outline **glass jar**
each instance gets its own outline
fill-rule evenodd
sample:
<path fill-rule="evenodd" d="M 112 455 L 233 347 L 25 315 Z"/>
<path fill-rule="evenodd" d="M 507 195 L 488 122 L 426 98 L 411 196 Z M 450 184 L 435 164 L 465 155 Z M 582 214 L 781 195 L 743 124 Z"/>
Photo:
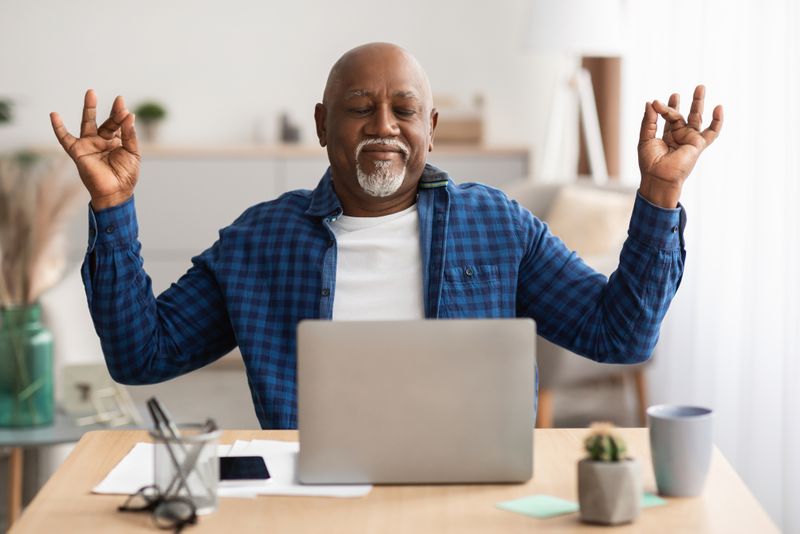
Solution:
<path fill-rule="evenodd" d="M 41 313 L 40 304 L 17 306 L 0 309 L 0 427 L 19 427 L 52 424 L 54 415 L 53 364 L 53 336 L 40 321 Z"/>

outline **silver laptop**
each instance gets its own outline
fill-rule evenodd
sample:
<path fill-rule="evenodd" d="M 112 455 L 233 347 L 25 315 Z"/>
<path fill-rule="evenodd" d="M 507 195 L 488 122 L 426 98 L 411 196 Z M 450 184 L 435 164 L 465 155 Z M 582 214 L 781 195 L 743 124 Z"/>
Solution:
<path fill-rule="evenodd" d="M 297 472 L 302 483 L 384 483 L 399 484 L 523 482 L 531 478 L 533 451 L 535 352 L 535 323 L 529 319 L 485 319 L 475 320 L 379 321 L 302 321 L 298 327 L 298 418 L 300 449 Z"/>

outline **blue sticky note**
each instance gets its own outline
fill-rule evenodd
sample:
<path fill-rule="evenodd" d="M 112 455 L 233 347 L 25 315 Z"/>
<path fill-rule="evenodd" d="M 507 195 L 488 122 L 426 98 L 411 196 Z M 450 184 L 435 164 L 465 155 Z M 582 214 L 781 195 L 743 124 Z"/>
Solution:
<path fill-rule="evenodd" d="M 546 518 L 571 513 L 577 512 L 579 508 L 577 503 L 559 498 L 546 495 L 535 495 L 498 503 L 495 505 L 501 509 L 537 518 Z"/>
<path fill-rule="evenodd" d="M 651 493 L 645 492 L 642 496 L 640 503 L 642 509 L 647 508 L 658 506 L 666 505 L 667 501 L 660 497 L 656 495 Z"/>
<path fill-rule="evenodd" d="M 536 518 L 547 518 L 579 511 L 579 505 L 575 502 L 551 496 L 540 494 L 521 498 L 514 500 L 497 503 L 496 506 L 501 509 Z M 667 501 L 660 497 L 651 493 L 645 492 L 641 498 L 640 504 L 642 509 L 653 507 L 666 505 Z"/>

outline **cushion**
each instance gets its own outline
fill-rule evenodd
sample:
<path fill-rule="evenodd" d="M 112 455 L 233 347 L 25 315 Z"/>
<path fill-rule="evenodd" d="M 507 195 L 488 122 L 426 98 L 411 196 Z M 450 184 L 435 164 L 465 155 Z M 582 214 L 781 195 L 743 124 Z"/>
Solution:
<path fill-rule="evenodd" d="M 618 254 L 625 240 L 633 205 L 632 195 L 598 188 L 575 185 L 566 185 L 558 192 L 548 213 L 546 220 L 553 234 L 561 238 L 570 249 L 577 251 L 580 256 L 585 258 Z"/>

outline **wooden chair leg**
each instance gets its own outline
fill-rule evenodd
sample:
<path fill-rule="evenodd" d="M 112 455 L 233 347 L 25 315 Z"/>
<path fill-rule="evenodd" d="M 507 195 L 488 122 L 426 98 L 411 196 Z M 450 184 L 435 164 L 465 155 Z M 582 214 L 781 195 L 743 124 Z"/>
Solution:
<path fill-rule="evenodd" d="M 536 426 L 539 428 L 553 428 L 553 391 L 550 389 L 540 388 L 538 394 L 538 405 Z"/>
<path fill-rule="evenodd" d="M 644 367 L 638 367 L 633 373 L 634 383 L 636 392 L 637 404 L 637 413 L 640 427 L 644 427 L 647 426 L 647 417 L 646 412 L 648 404 L 647 384 Z"/>
<path fill-rule="evenodd" d="M 23 451 L 21 447 L 12 447 L 10 453 L 8 465 L 9 475 L 8 519 L 8 523 L 9 529 L 21 514 L 22 502 Z"/>

